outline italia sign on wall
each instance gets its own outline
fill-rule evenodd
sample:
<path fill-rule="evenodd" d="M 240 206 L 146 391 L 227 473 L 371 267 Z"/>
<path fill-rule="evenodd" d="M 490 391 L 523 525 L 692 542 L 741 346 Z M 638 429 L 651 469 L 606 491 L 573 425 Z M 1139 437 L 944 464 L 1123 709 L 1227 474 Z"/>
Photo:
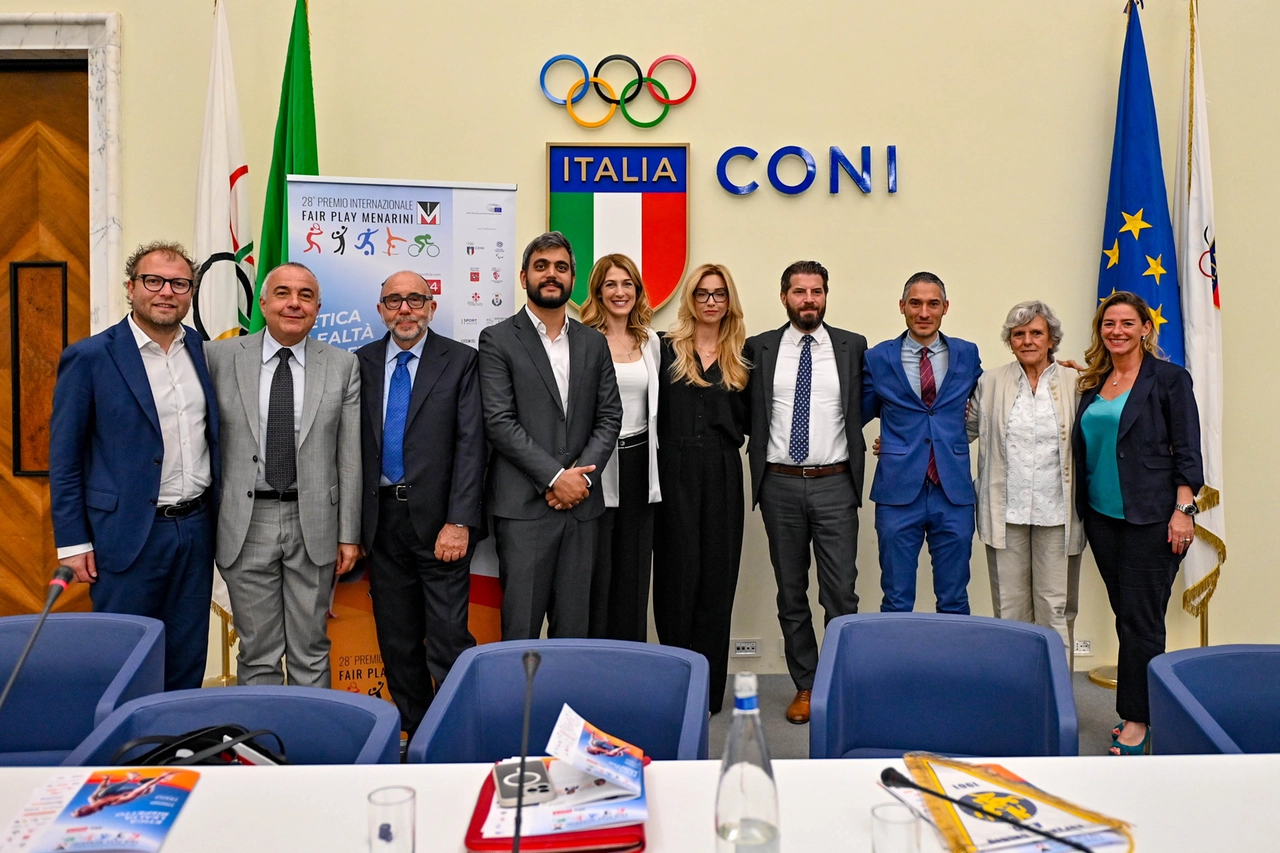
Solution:
<path fill-rule="evenodd" d="M 584 145 L 548 144 L 548 226 L 565 234 L 573 247 L 579 268 L 571 301 L 580 306 L 587 296 L 589 269 L 596 259 L 613 252 L 627 255 L 639 265 L 654 309 L 666 302 L 677 289 L 685 271 L 688 255 L 688 145 Z"/>

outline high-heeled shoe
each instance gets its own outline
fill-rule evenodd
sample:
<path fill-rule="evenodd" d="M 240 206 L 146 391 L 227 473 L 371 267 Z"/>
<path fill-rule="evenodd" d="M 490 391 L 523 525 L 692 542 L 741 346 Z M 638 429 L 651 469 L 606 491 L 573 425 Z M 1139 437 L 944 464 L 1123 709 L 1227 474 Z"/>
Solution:
<path fill-rule="evenodd" d="M 1143 740 L 1138 745 L 1130 745 L 1122 743 L 1116 740 L 1110 749 L 1109 754 L 1118 756 L 1123 755 L 1143 755 L 1150 754 L 1151 732 L 1150 726 L 1148 726 Z"/>
<path fill-rule="evenodd" d="M 1121 720 L 1111 731 L 1113 741 L 1117 740 L 1125 724 L 1125 721 Z"/>

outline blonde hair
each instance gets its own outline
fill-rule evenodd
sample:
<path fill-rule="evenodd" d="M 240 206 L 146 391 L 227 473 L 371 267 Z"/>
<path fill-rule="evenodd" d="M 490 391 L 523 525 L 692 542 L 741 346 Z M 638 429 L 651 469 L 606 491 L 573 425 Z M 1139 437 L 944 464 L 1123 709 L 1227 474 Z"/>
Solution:
<path fill-rule="evenodd" d="M 1138 295 L 1125 291 L 1117 291 L 1103 300 L 1096 312 L 1092 324 L 1092 336 L 1090 345 L 1086 353 L 1086 368 L 1080 373 L 1077 385 L 1081 393 L 1098 386 L 1113 369 L 1112 357 L 1102 338 L 1101 328 L 1106 310 L 1117 305 L 1126 305 L 1134 309 L 1142 324 L 1151 326 L 1151 331 L 1141 340 L 1144 353 L 1163 359 L 1163 354 L 1157 344 L 1158 331 L 1148 304 Z"/>
<path fill-rule="evenodd" d="M 638 267 L 629 257 L 623 254 L 606 254 L 596 261 L 589 275 L 587 296 L 580 309 L 581 322 L 602 332 L 606 331 L 608 315 L 601 297 L 601 291 L 609 270 L 614 267 L 622 269 L 635 286 L 635 300 L 627 320 L 627 330 L 637 346 L 641 346 L 648 340 L 649 328 L 653 313 Z"/>
<path fill-rule="evenodd" d="M 710 383 L 702 377 L 693 339 L 696 325 L 696 304 L 694 292 L 700 282 L 709 275 L 719 275 L 724 281 L 728 292 L 727 311 L 721 320 L 717 346 L 717 357 L 721 370 L 721 385 L 729 390 L 740 391 L 746 387 L 750 368 L 742 355 L 746 332 L 741 305 L 732 276 L 724 266 L 716 264 L 703 264 L 694 269 L 685 280 L 676 321 L 667 334 L 676 356 L 671 368 L 671 378 L 676 381 L 682 380 L 699 387 L 709 387 Z"/>

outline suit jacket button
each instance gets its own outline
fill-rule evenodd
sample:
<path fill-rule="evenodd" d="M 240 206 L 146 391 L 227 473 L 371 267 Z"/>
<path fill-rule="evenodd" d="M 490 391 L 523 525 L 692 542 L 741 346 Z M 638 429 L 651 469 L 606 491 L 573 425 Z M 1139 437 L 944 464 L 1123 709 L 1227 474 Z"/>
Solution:
<path fill-rule="evenodd" d="M 252 461 L 255 463 L 259 462 L 258 461 L 258 457 L 259 456 L 255 455 L 252 457 Z"/>
<path fill-rule="evenodd" d="M 1124 458 L 1125 455 L 1123 451 L 1119 452 L 1119 458 Z"/>
<path fill-rule="evenodd" d="M 154 464 L 161 465 L 163 460 L 162 457 L 158 457 L 153 460 Z"/>
<path fill-rule="evenodd" d="M 932 417 L 935 414 L 933 410 L 929 410 L 928 413 L 928 415 Z"/>
<path fill-rule="evenodd" d="M 152 499 L 149 501 L 151 505 L 155 506 L 159 503 L 157 499 Z"/>
<path fill-rule="evenodd" d="M 253 498 L 254 494 L 255 493 L 251 490 L 247 492 L 247 497 L 252 498 Z"/>
<path fill-rule="evenodd" d="M 931 439 L 925 437 L 924 442 L 927 445 L 931 444 Z"/>

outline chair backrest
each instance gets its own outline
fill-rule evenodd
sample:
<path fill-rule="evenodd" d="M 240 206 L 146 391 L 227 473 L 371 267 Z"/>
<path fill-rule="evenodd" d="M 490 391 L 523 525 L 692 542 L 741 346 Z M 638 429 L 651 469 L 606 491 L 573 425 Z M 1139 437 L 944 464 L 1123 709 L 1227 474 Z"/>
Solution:
<path fill-rule="evenodd" d="M 86 736 L 122 702 L 164 690 L 164 626 L 160 621 L 144 617 L 102 613 L 50 614 L 0 715 L 0 764 L 56 764 Z M 38 619 L 34 614 L 0 618 L 0 683 L 7 680 Z"/>
<path fill-rule="evenodd" d="M 817 671 L 811 709 L 810 758 L 887 756 L 917 750 L 964 756 L 993 755 L 1078 755 L 1077 719 L 1066 658 L 1060 637 L 1048 628 L 983 617 L 920 613 L 877 613 L 841 617 L 828 624 Z"/>
<path fill-rule="evenodd" d="M 529 743 L 530 754 L 541 755 L 565 702 L 596 727 L 636 745 L 654 759 L 694 759 L 707 757 L 709 666 L 702 655 L 680 649 L 644 643 L 600 640 L 535 640 L 488 644 L 471 648 L 459 657 L 410 744 L 409 761 L 434 763 L 491 762 L 519 754 L 525 683 L 522 655 L 527 649 L 538 649 L 542 659 L 534 683 Z"/>
<path fill-rule="evenodd" d="M 172 691 L 142 698 L 121 706 L 63 761 L 66 766 L 93 766 L 109 762 L 117 750 L 131 739 L 150 735 L 181 734 L 212 725 L 237 724 L 250 729 L 269 729 L 281 737 L 291 764 L 351 764 L 398 763 L 400 718 L 395 706 L 380 699 L 321 688 L 256 686 Z M 273 748 L 271 739 L 263 742 Z"/>
<path fill-rule="evenodd" d="M 1152 660 L 1148 669 L 1151 712 L 1152 752 L 1162 754 L 1218 753 L 1280 753 L 1280 645 L 1226 645 L 1184 650 L 1161 655 Z"/>

